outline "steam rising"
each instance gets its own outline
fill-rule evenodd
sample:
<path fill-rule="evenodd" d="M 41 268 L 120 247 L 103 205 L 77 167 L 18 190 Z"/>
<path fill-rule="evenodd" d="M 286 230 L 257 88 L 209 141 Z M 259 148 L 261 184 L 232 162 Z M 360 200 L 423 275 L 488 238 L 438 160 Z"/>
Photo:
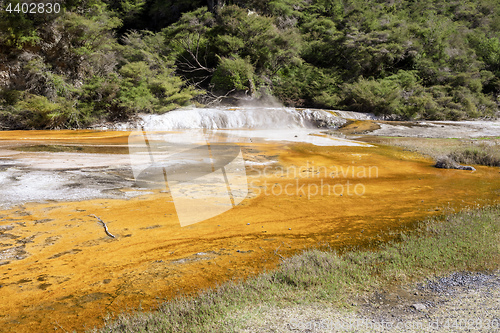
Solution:
<path fill-rule="evenodd" d="M 176 110 L 160 115 L 141 115 L 138 127 L 147 130 L 158 130 L 193 129 L 266 129 L 319 128 L 337 128 L 346 123 L 346 118 L 365 119 L 370 118 L 370 115 L 344 111 L 332 111 L 273 107 L 240 107 L 236 108 L 188 108 Z"/>

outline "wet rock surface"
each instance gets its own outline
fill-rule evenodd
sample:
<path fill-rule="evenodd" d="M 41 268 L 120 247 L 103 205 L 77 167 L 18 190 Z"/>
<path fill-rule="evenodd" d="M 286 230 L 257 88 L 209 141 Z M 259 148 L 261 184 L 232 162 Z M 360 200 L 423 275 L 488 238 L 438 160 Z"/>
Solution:
<path fill-rule="evenodd" d="M 447 157 L 440 157 L 436 162 L 435 167 L 438 168 L 449 169 L 453 169 L 471 171 L 476 171 L 476 169 L 472 166 L 467 166 L 461 165 L 452 160 L 451 158 Z"/>

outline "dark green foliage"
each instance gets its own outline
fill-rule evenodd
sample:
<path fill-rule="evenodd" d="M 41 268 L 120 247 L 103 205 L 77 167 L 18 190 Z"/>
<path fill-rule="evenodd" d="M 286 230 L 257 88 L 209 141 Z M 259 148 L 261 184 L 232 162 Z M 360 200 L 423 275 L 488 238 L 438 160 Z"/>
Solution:
<path fill-rule="evenodd" d="M 66 101 L 75 109 L 64 125 L 57 121 L 45 121 L 38 126 L 83 126 L 98 119 L 124 119 L 138 112 L 164 112 L 189 102 L 194 96 L 208 92 L 206 98 L 243 93 L 259 99 L 263 90 L 277 97 L 286 105 L 338 108 L 376 113 L 384 116 L 411 119 L 460 119 L 495 116 L 500 102 L 500 8 L 495 0 L 438 1 L 434 0 L 413 1 L 317 0 L 206 0 L 161 1 L 157 0 L 93 0 L 85 1 L 67 0 L 59 14 L 41 15 L 0 12 L 0 59 L 4 64 L 1 84 L 3 105 L 0 120 L 5 124 L 18 110 L 19 92 L 45 97 L 49 103 L 57 104 Z"/>
<path fill-rule="evenodd" d="M 110 73 L 104 77 L 100 76 L 95 76 L 84 85 L 82 99 L 87 107 L 91 107 L 97 111 L 102 110 L 109 120 L 122 120 L 137 112 L 165 112 L 185 104 L 198 93 L 190 87 L 184 89 L 184 84 L 180 77 L 173 75 L 174 70 L 173 65 L 162 53 L 160 46 L 165 43 L 161 34 L 131 32 L 123 37 L 123 45 L 117 46 L 117 50 L 121 56 L 117 65 L 117 73 Z"/>
<path fill-rule="evenodd" d="M 337 81 L 334 73 L 330 72 L 326 69 L 318 68 L 306 63 L 300 66 L 289 66 L 279 71 L 277 76 L 273 77 L 274 94 L 287 105 L 292 105 L 303 106 L 313 103 L 315 106 L 322 107 L 332 108 L 338 105 L 339 99 L 336 94 L 337 88 Z"/>
<path fill-rule="evenodd" d="M 121 25 L 121 21 L 101 2 L 97 1 L 84 15 L 69 11 L 62 14 L 39 30 L 38 34 L 45 34 L 47 29 L 52 29 L 57 32 L 59 42 L 51 44 L 51 40 L 44 41 L 46 50 L 34 53 L 30 50 L 10 51 L 23 53 L 11 63 L 20 65 L 21 71 L 18 75 L 23 78 L 4 88 L 2 94 L 4 107 L 0 111 L 0 121 L 6 128 L 50 128 L 83 127 L 100 120 L 123 120 L 137 112 L 164 112 L 185 104 L 198 94 L 192 87 L 186 87 L 182 79 L 174 74 L 175 69 L 172 61 L 168 60 L 164 51 L 164 40 L 161 34 L 131 32 L 124 35 L 119 45 L 112 31 Z"/>
<path fill-rule="evenodd" d="M 400 86 L 392 80 L 382 79 L 384 80 L 369 80 L 361 78 L 360 81 L 353 84 L 347 84 L 344 86 L 344 90 L 346 97 L 346 104 L 352 106 L 356 111 L 365 112 L 373 112 L 377 115 L 387 115 L 393 113 L 401 113 L 398 107 L 401 103 L 401 95 Z"/>
<path fill-rule="evenodd" d="M 242 90 L 244 85 L 252 92 L 253 80 L 250 76 L 257 75 L 259 80 L 263 82 L 269 82 L 271 77 L 286 65 L 300 62 L 298 55 L 300 43 L 300 36 L 297 30 L 292 27 L 281 29 L 276 26 L 272 18 L 249 12 L 237 6 L 228 5 L 219 10 L 217 17 L 203 8 L 183 15 L 178 22 L 164 30 L 165 35 L 172 55 L 175 59 L 178 72 L 191 82 L 207 89 L 211 89 L 210 82 L 216 90 L 224 89 L 229 90 L 235 89 Z M 244 82 L 239 85 L 229 81 L 234 80 L 239 81 L 238 76 L 243 73 L 244 77 L 251 79 L 252 83 Z M 232 78 L 225 81 L 222 76 L 231 71 Z M 234 67 L 239 65 L 243 67 L 236 73 Z"/>
<path fill-rule="evenodd" d="M 298 61 L 298 50 L 300 38 L 296 30 L 292 28 L 281 30 L 275 25 L 272 18 L 259 15 L 256 13 L 250 13 L 246 10 L 236 6 L 227 6 L 220 10 L 216 23 L 217 25 L 212 31 L 217 54 L 222 55 L 236 54 L 243 58 L 249 57 L 250 61 L 257 70 L 257 72 L 264 72 L 268 71 L 274 73 L 286 64 L 291 62 Z"/>
<path fill-rule="evenodd" d="M 227 90 L 244 91 L 249 92 L 251 95 L 255 89 L 254 78 L 254 69 L 249 59 L 242 59 L 237 56 L 230 58 L 221 58 L 218 66 L 213 76 L 211 81 L 215 89 L 229 91 Z"/>
<path fill-rule="evenodd" d="M 42 96 L 25 93 L 21 97 L 13 106 L 9 106 L 0 111 L 0 118 L 5 126 L 12 129 L 41 129 L 64 128 L 80 127 L 90 123 L 94 119 L 84 110 L 75 108 L 75 101 L 62 98 L 58 98 L 53 102 Z"/>

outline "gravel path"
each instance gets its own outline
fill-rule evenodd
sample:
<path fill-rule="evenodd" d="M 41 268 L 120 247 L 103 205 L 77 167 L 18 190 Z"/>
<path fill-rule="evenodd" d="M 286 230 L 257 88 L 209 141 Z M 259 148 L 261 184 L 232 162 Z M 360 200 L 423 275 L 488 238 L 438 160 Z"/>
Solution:
<path fill-rule="evenodd" d="M 374 292 L 368 297 L 353 297 L 350 308 L 340 309 L 325 304 L 301 305 L 289 307 L 255 307 L 236 314 L 232 317 L 246 328 L 239 332 L 500 332 L 500 271 L 494 274 L 472 273 L 455 273 L 446 277 L 415 285 Z"/>

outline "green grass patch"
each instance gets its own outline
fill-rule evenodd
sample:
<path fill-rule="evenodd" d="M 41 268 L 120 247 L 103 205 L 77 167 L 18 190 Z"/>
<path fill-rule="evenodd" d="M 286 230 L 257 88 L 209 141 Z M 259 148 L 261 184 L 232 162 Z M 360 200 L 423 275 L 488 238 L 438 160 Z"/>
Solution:
<path fill-rule="evenodd" d="M 195 297 L 181 297 L 165 303 L 153 312 L 140 312 L 132 314 L 123 314 L 116 318 L 107 322 L 105 327 L 92 332 L 232 332 L 238 323 L 231 319 L 231 313 L 256 305 L 281 306 L 296 304 L 306 304 L 321 301 L 340 306 L 349 300 L 354 293 L 367 292 L 385 285 L 413 282 L 428 277 L 445 275 L 451 272 L 464 270 L 481 271 L 497 270 L 500 265 L 500 206 L 493 206 L 432 218 L 418 223 L 415 229 L 401 234 L 393 241 L 384 244 L 373 250 L 353 250 L 340 254 L 334 250 L 326 251 L 311 249 L 283 261 L 277 270 L 265 273 L 241 282 L 231 282 L 210 290 L 204 291 Z"/>
<path fill-rule="evenodd" d="M 490 145 L 482 143 L 476 146 L 454 151 L 449 154 L 449 157 L 459 163 L 466 164 L 476 164 L 488 166 L 493 166 L 500 167 L 500 148 L 496 145 Z"/>

